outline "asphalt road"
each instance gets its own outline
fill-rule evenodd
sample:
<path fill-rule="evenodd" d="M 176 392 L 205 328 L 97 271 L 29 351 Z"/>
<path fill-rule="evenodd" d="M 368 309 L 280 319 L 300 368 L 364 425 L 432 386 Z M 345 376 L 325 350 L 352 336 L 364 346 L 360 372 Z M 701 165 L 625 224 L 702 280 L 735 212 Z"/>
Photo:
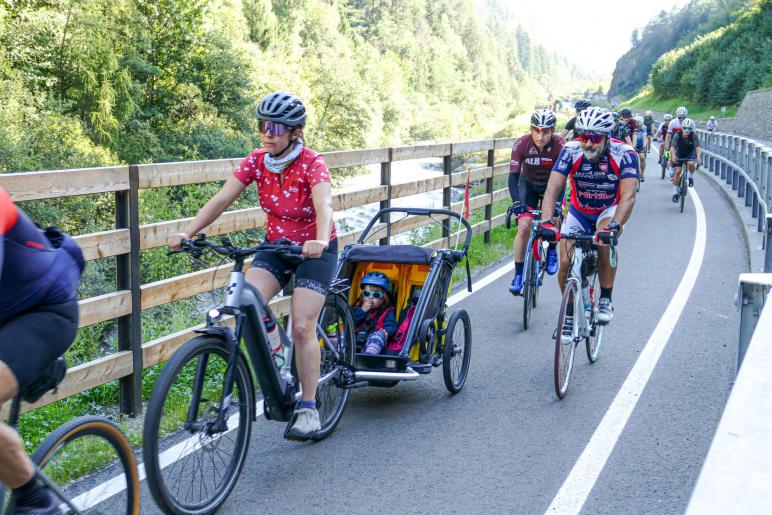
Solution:
<path fill-rule="evenodd" d="M 522 299 L 508 294 L 509 273 L 454 306 L 468 310 L 473 324 L 473 352 L 468 380 L 462 392 L 452 397 L 445 389 L 440 368 L 418 380 L 387 389 L 369 388 L 354 390 L 343 418 L 335 433 L 322 443 L 294 444 L 282 439 L 283 425 L 260 418 L 254 426 L 248 460 L 240 480 L 220 513 L 544 513 L 582 453 L 663 314 L 680 281 L 695 242 L 695 206 L 690 196 L 683 215 L 671 201 L 671 185 L 659 178 L 659 169 L 652 166 L 620 243 L 619 267 L 614 292 L 615 318 L 607 330 L 602 356 L 591 366 L 579 346 L 570 389 L 565 400 L 558 400 L 553 389 L 553 333 L 560 299 L 555 279 L 547 278 L 527 332 L 521 326 Z M 733 381 L 738 321 L 733 299 L 739 274 L 745 271 L 747 259 L 738 227 L 723 198 L 706 179 L 698 176 L 695 181 L 707 218 L 707 246 L 697 282 L 668 343 L 618 441 L 583 506 L 582 513 L 683 513 Z M 143 513 L 158 512 L 143 484 Z"/>

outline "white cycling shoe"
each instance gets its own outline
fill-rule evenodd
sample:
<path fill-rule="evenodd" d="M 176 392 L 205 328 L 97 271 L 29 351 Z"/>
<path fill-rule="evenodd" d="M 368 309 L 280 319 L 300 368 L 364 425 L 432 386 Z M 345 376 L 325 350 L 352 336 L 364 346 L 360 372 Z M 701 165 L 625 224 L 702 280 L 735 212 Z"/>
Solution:
<path fill-rule="evenodd" d="M 598 310 L 597 317 L 598 323 L 603 324 L 608 324 L 613 318 L 613 306 L 611 300 L 608 298 L 602 297 L 599 301 L 598 306 Z"/>
<path fill-rule="evenodd" d="M 321 428 L 319 414 L 317 410 L 308 408 L 299 408 L 294 411 L 294 422 L 287 432 L 286 437 L 287 439 L 299 441 L 306 441 L 312 438 Z"/>

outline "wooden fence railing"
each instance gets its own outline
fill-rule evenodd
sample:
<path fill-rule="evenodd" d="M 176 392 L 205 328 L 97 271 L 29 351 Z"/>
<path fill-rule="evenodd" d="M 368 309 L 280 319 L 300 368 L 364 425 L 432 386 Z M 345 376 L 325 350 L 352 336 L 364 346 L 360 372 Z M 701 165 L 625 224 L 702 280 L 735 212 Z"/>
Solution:
<path fill-rule="evenodd" d="M 191 337 L 194 327 L 142 343 L 141 311 L 209 291 L 212 284 L 222 284 L 230 271 L 229 266 L 211 268 L 141 285 L 139 271 L 140 251 L 164 246 L 168 235 L 182 230 L 190 219 L 175 220 L 143 225 L 139 223 L 139 191 L 144 189 L 222 181 L 239 166 L 241 159 L 218 160 L 5 174 L 0 174 L 0 186 L 6 189 L 16 202 L 105 193 L 114 193 L 115 229 L 75 237 L 88 261 L 113 256 L 117 258 L 116 291 L 80 301 L 80 327 L 116 319 L 118 328 L 118 349 L 115 353 L 72 367 L 56 392 L 49 393 L 33 405 L 24 405 L 24 412 L 115 380 L 119 380 L 121 413 L 138 415 L 142 408 L 142 370 L 167 360 L 175 349 Z M 508 173 L 508 163 L 496 165 L 496 151 L 510 149 L 514 138 L 331 152 L 323 154 L 330 169 L 375 164 L 381 165 L 381 185 L 366 189 L 333 193 L 333 208 L 337 211 L 374 203 L 387 208 L 393 199 L 442 189 L 444 207 L 460 211 L 462 202 L 451 203 L 451 187 L 465 184 L 467 172 L 452 173 L 451 156 L 476 152 L 487 152 L 487 165 L 472 170 L 472 181 L 485 181 L 486 193 L 470 198 L 470 209 L 486 208 L 484 220 L 472 226 L 473 235 L 484 233 L 485 242 L 489 243 L 491 229 L 504 223 L 504 215 L 492 217 L 492 204 L 509 198 L 507 188 L 493 190 L 493 178 Z M 391 163 L 428 157 L 443 157 L 443 175 L 399 184 L 391 183 Z M 264 225 L 265 216 L 259 207 L 227 211 L 205 231 L 209 236 L 257 228 Z M 432 221 L 419 217 L 408 217 L 391 225 L 391 231 L 380 239 L 381 244 L 387 244 L 390 236 L 415 229 Z M 276 314 L 288 314 L 289 299 L 279 297 L 270 303 Z M 355 241 L 360 232 L 339 233 L 340 246 Z M 441 247 L 452 236 L 446 226 L 441 239 L 431 242 L 426 246 Z"/>

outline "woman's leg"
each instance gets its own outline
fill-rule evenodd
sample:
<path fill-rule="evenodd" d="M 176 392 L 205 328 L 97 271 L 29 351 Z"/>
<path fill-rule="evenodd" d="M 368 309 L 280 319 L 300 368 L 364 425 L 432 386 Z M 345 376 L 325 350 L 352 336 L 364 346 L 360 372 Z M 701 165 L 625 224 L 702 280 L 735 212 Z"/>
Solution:
<path fill-rule="evenodd" d="M 295 349 L 296 364 L 302 390 L 302 397 L 304 401 L 314 401 L 316 397 L 316 389 L 320 374 L 320 349 L 316 331 L 317 323 L 325 301 L 325 296 L 317 291 L 301 287 L 296 287 L 293 294 L 291 307 L 292 325 L 292 337 Z"/>

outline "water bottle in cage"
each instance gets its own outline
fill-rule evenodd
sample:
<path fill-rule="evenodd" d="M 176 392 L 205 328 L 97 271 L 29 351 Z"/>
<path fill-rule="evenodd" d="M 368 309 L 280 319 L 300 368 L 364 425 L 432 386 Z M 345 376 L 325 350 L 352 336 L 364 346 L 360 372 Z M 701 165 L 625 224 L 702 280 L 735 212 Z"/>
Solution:
<path fill-rule="evenodd" d="M 272 317 L 265 317 L 263 320 L 266 328 L 268 343 L 270 349 L 275 363 L 278 369 L 280 369 L 285 365 L 284 349 L 279 332 L 277 324 Z"/>

